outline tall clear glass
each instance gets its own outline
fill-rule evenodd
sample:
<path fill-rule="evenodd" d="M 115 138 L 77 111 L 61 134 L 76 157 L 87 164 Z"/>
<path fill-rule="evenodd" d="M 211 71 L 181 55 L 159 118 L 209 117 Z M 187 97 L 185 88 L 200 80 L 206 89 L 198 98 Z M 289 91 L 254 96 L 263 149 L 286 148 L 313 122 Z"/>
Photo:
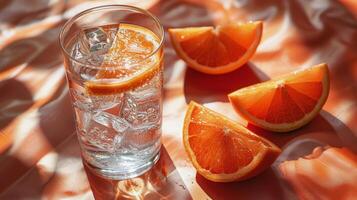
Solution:
<path fill-rule="evenodd" d="M 144 173 L 151 168 L 159 158 L 161 143 L 162 103 L 163 68 L 163 45 L 164 31 L 157 18 L 148 12 L 136 7 L 121 5 L 107 5 L 86 10 L 69 19 L 62 29 L 59 36 L 63 54 L 70 95 L 75 114 L 77 134 L 84 163 L 101 175 L 114 179 L 125 179 L 134 177 Z"/>

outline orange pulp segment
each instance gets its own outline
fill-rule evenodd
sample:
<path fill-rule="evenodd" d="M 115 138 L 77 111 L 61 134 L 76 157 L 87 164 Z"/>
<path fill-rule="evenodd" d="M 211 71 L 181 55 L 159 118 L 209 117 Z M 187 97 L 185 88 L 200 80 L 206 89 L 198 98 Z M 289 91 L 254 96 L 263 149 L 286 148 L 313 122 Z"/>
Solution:
<path fill-rule="evenodd" d="M 255 176 L 270 166 L 274 161 L 281 151 L 278 147 L 269 141 L 253 133 L 241 125 L 229 119 L 222 115 L 200 105 L 192 101 L 188 107 L 185 118 L 183 132 L 183 140 L 185 149 L 198 173 L 209 180 L 217 182 L 227 182 L 243 180 Z"/>

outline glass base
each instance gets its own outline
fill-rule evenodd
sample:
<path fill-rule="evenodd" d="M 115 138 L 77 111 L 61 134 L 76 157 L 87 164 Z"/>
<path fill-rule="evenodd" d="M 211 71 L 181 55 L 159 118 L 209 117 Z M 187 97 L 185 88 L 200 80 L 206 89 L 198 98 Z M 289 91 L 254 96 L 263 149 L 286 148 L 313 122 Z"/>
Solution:
<path fill-rule="evenodd" d="M 160 151 L 158 151 L 158 153 L 144 164 L 139 166 L 135 168 L 125 169 L 120 169 L 116 170 L 110 169 L 102 169 L 94 166 L 89 163 L 82 158 L 83 159 L 83 163 L 91 170 L 100 176 L 110 179 L 115 180 L 123 180 L 132 178 L 137 177 L 143 174 L 148 171 L 156 164 L 160 157 Z"/>

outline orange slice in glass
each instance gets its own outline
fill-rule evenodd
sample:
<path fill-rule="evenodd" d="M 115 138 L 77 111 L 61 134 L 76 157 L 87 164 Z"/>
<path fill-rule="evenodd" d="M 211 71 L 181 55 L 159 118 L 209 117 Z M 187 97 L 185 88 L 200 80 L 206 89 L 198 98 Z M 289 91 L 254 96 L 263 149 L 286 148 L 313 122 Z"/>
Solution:
<path fill-rule="evenodd" d="M 160 42 L 158 38 L 154 33 L 147 29 L 139 26 L 128 24 L 120 24 L 118 32 L 109 51 L 105 56 L 102 65 L 97 70 L 96 78 L 97 79 L 85 82 L 86 91 L 91 95 L 109 95 L 124 92 L 135 88 L 143 84 L 154 77 L 161 70 L 162 64 L 162 53 L 161 49 L 154 53 Z M 131 48 L 137 48 L 137 51 L 133 51 Z"/>

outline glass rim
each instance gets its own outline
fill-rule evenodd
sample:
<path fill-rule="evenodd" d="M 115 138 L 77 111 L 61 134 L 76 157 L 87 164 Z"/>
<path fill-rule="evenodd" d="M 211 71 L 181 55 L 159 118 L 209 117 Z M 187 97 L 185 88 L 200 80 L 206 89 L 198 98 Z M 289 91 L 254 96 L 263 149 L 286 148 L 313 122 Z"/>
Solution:
<path fill-rule="evenodd" d="M 163 46 L 164 38 L 165 33 L 162 25 L 157 17 L 148 11 L 141 8 L 129 5 L 117 4 L 111 4 L 109 5 L 96 6 L 82 11 L 67 20 L 63 26 L 61 28 L 59 34 L 59 42 L 62 50 L 69 59 L 81 64 L 85 67 L 96 69 L 101 68 L 101 66 L 96 66 L 91 64 L 85 63 L 73 57 L 70 52 L 68 52 L 64 46 L 64 32 L 67 31 L 68 27 L 69 27 L 79 18 L 94 11 L 106 10 L 107 9 L 114 8 L 123 9 L 134 10 L 139 12 L 152 18 L 155 23 L 159 26 L 159 30 L 162 36 L 160 37 L 159 38 L 159 45 L 150 54 L 138 61 L 132 64 L 134 65 L 138 64 L 148 59 L 157 53 L 161 48 Z M 105 70 L 112 69 L 118 69 L 115 67 L 106 67 Z"/>

